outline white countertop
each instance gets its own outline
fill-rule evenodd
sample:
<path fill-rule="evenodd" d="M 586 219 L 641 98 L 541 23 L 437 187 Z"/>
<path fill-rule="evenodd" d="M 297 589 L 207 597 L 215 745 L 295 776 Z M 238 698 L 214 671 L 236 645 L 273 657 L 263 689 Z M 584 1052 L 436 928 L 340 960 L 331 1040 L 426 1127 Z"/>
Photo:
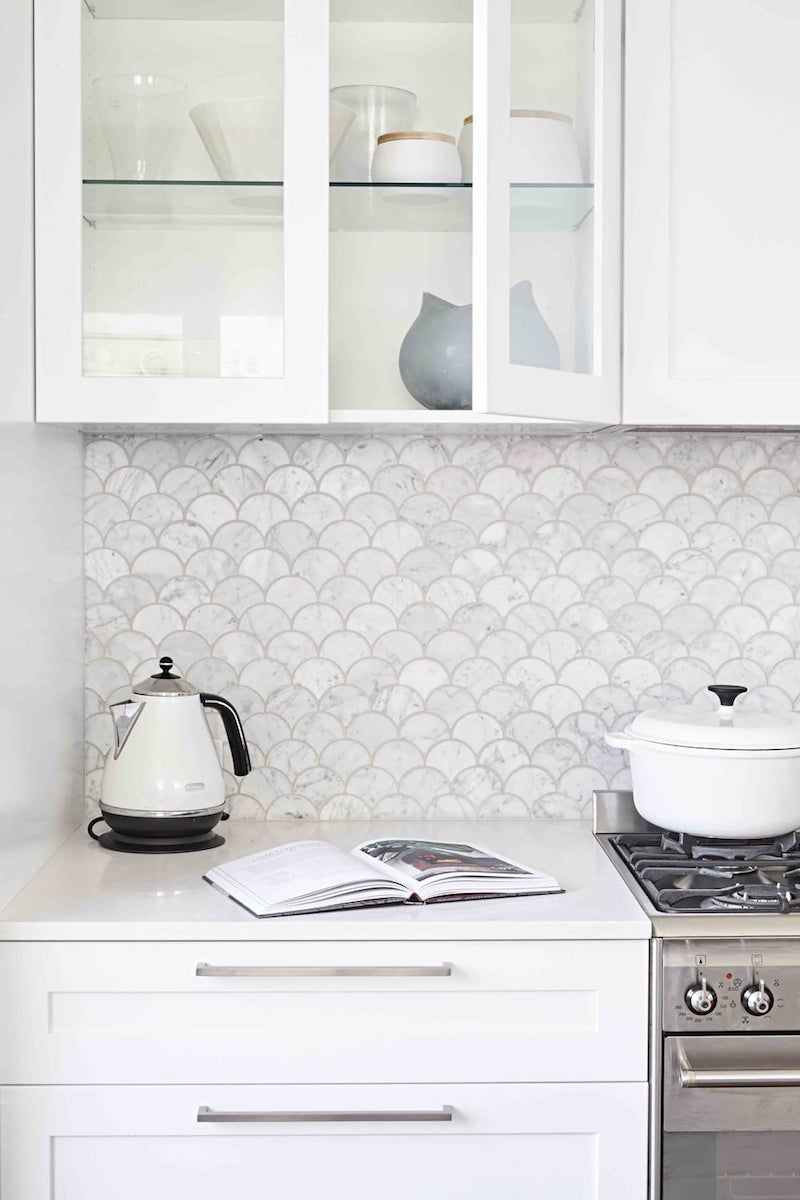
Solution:
<path fill-rule="evenodd" d="M 231 821 L 220 827 L 227 844 L 215 850 L 178 855 L 137 855 L 108 851 L 89 839 L 81 827 L 0 914 L 0 940 L 160 940 L 289 941 L 336 938 L 346 940 L 463 939 L 648 939 L 651 923 L 585 824 L 579 821 L 424 822 L 281 822 Z M 370 837 L 423 837 L 476 843 L 556 876 L 565 892 L 557 895 L 371 909 L 259 920 L 210 886 L 201 876 L 212 866 L 288 841 L 319 837 L 349 849 Z"/>

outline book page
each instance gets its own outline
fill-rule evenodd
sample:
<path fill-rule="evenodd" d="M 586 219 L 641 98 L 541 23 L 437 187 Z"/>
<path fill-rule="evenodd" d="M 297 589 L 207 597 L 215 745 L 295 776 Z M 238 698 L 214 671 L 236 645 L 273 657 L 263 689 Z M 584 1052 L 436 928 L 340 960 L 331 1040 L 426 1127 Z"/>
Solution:
<path fill-rule="evenodd" d="M 440 895 L 465 895 L 530 894 L 561 891 L 557 881 L 548 875 L 474 845 L 457 843 L 448 843 L 418 839 L 382 839 L 365 843 L 358 847 L 356 853 L 376 859 L 398 879 L 407 879 L 421 897 Z"/>
<path fill-rule="evenodd" d="M 393 868 L 403 876 L 419 882 L 444 875 L 487 876 L 495 878 L 529 876 L 533 873 L 526 867 L 495 855 L 491 852 L 468 844 L 447 843 L 416 839 L 382 839 L 364 843 L 357 848 L 360 853 Z"/>
<path fill-rule="evenodd" d="M 326 842 L 317 840 L 297 842 L 279 846 L 215 868 L 207 873 L 212 882 L 234 884 L 257 898 L 265 906 L 273 906 L 334 891 L 346 890 L 352 885 L 386 883 L 386 876 L 379 864 L 363 858 L 358 858 Z"/>

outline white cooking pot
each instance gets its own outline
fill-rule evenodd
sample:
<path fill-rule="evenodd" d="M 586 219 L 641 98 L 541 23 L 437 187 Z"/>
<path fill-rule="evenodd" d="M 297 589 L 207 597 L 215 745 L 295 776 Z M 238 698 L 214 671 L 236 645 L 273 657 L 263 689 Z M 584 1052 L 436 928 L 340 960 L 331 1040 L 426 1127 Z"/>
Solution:
<path fill-rule="evenodd" d="M 719 697 L 720 707 L 710 712 L 682 706 L 650 710 L 636 716 L 625 731 L 606 734 L 608 744 L 629 753 L 635 807 L 644 818 L 663 829 L 707 837 L 738 838 L 771 837 L 800 828 L 800 714 L 783 712 L 765 712 L 734 707 L 735 698 L 747 690 L 741 687 L 719 685 L 707 689 Z"/>

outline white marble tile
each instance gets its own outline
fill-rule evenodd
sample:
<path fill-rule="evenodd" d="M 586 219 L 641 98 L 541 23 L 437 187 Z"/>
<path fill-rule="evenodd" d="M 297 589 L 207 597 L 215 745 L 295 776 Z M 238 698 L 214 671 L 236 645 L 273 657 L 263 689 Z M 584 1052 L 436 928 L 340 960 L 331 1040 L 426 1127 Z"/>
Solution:
<path fill-rule="evenodd" d="M 221 431 L 212 435 L 91 437 L 86 442 L 87 794 L 95 799 L 111 731 L 106 708 L 166 650 L 186 676 L 225 693 L 241 708 L 255 767 L 244 781 L 225 773 L 234 814 L 251 819 L 414 815 L 577 816 L 585 814 L 591 789 L 629 781 L 624 759 L 603 742 L 603 733 L 647 705 L 685 700 L 700 704 L 707 684 L 719 678 L 748 685 L 752 707 L 796 705 L 800 695 L 800 439 L 788 435 L 661 432 L 549 438 L 526 434 L 259 436 Z"/>

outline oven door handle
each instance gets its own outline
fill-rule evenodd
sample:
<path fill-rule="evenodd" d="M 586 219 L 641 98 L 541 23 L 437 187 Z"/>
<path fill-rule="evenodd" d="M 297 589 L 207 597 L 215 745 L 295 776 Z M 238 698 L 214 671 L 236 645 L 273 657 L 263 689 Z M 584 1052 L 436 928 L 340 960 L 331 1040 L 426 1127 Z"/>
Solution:
<path fill-rule="evenodd" d="M 679 1082 L 681 1088 L 784 1087 L 800 1087 L 800 1070 L 784 1069 L 694 1069 L 687 1065 L 681 1065 L 679 1069 Z"/>

